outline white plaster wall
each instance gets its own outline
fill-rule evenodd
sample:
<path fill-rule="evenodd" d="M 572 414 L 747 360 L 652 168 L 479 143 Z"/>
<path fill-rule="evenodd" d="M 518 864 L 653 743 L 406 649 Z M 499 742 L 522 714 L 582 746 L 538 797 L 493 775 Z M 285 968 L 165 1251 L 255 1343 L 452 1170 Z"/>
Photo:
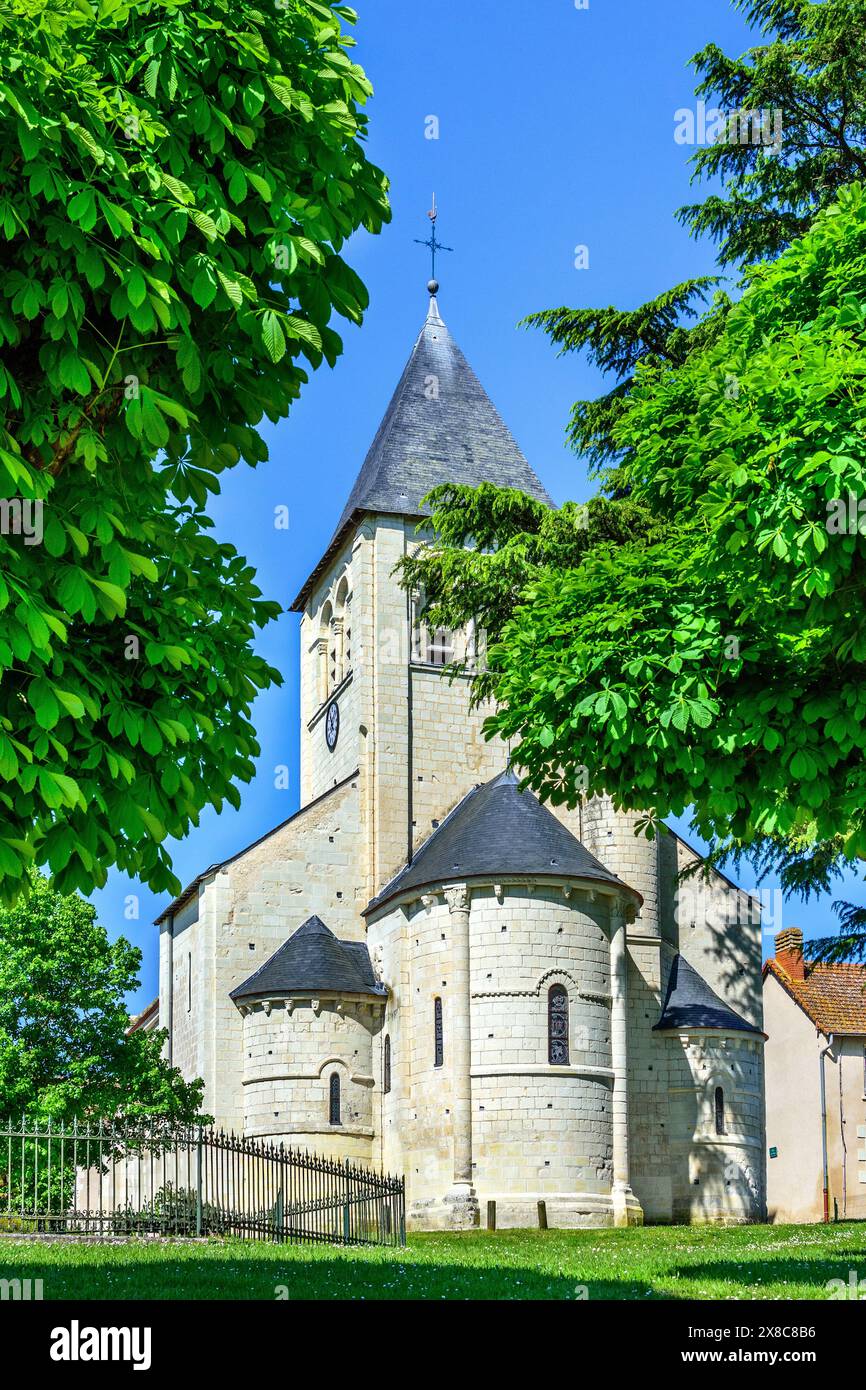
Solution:
<path fill-rule="evenodd" d="M 828 1097 L 828 1158 L 830 1173 L 830 1207 L 831 1217 L 837 1211 L 841 1219 L 866 1220 L 866 1059 L 866 1036 L 838 1037 L 828 1058 L 826 1082 Z"/>
<path fill-rule="evenodd" d="M 768 1041 L 766 1046 L 767 1146 L 777 1149 L 777 1158 L 767 1157 L 768 1217 L 775 1222 L 817 1222 L 823 1219 L 823 1164 L 822 1160 L 819 1057 L 828 1040 L 770 972 L 764 980 L 764 1015 Z M 865 1038 L 839 1036 L 825 1059 L 830 1213 L 853 1219 L 866 1219 L 866 1069 L 864 1065 Z"/>

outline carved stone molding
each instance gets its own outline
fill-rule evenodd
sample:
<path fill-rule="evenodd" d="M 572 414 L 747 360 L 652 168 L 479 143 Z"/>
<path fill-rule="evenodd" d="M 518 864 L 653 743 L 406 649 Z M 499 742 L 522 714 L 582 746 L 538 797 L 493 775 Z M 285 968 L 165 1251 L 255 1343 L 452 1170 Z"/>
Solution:
<path fill-rule="evenodd" d="M 451 885 L 444 889 L 444 895 L 450 914 L 463 911 L 468 912 L 470 907 L 470 890 L 466 884 Z"/>
<path fill-rule="evenodd" d="M 533 987 L 522 989 L 490 991 L 473 991 L 471 997 L 475 999 L 514 998 L 539 998 L 545 986 L 550 980 L 563 980 L 568 982 L 578 1000 L 600 1004 L 610 1008 L 612 1001 L 612 994 L 585 990 L 580 987 L 574 976 L 564 969 L 554 968 L 544 973 Z"/>

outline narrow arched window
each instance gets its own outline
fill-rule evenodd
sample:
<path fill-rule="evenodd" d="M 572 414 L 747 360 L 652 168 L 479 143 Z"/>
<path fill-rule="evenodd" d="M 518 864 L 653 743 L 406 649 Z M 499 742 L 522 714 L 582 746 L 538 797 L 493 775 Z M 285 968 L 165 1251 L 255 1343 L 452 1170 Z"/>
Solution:
<path fill-rule="evenodd" d="M 339 1073 L 331 1073 L 330 1081 L 329 1104 L 329 1118 L 330 1124 L 335 1125 L 341 1124 L 341 1104 L 340 1081 Z"/>
<path fill-rule="evenodd" d="M 333 611 L 331 603 L 327 602 L 321 611 L 319 621 L 318 651 L 319 659 L 318 684 L 319 688 L 319 703 L 324 703 L 333 687 L 332 670 L 332 629 Z"/>
<path fill-rule="evenodd" d="M 383 1050 L 383 1093 L 388 1094 L 391 1089 L 391 1046 L 390 1035 L 386 1035 L 384 1039 Z"/>
<path fill-rule="evenodd" d="M 434 1001 L 434 1067 L 442 1067 L 444 1058 L 442 999 L 438 997 Z"/>
<path fill-rule="evenodd" d="M 714 1100 L 715 1124 L 715 1131 L 717 1135 L 722 1135 L 726 1134 L 725 1115 L 724 1092 L 722 1086 L 715 1087 Z"/>
<path fill-rule="evenodd" d="M 548 996 L 548 1060 L 551 1065 L 567 1065 L 569 1061 L 569 1020 L 568 993 L 564 986 L 557 984 L 550 988 Z"/>

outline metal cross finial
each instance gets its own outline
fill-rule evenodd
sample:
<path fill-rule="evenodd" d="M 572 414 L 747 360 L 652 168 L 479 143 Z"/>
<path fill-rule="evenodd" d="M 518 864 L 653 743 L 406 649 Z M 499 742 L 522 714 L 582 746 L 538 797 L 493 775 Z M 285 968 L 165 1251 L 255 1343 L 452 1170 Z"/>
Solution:
<path fill-rule="evenodd" d="M 429 247 L 431 254 L 431 278 L 428 284 L 428 289 L 431 295 L 435 295 L 439 289 L 439 285 L 436 279 L 436 255 L 438 251 L 453 251 L 453 248 L 444 245 L 437 240 L 436 233 L 436 222 L 438 213 L 434 192 L 432 207 L 428 214 L 432 224 L 430 237 L 426 240 L 414 239 L 416 243 Z"/>

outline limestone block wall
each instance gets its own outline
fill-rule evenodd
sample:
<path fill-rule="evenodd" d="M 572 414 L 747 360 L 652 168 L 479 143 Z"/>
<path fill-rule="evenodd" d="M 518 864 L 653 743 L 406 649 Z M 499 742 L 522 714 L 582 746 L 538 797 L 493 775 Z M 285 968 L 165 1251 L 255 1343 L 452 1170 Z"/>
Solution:
<path fill-rule="evenodd" d="M 207 924 L 201 986 L 204 1013 L 198 1025 L 200 1065 L 190 1074 L 203 1076 L 206 1083 L 205 1104 L 220 1125 L 238 1130 L 243 1127 L 243 1046 L 241 1016 L 228 994 L 264 963 L 309 916 L 316 913 L 338 937 L 357 940 L 364 930 L 358 915 L 358 778 L 354 778 L 338 787 L 228 863 L 201 886 L 199 912 Z"/>
<path fill-rule="evenodd" d="M 413 982 L 409 946 L 411 926 L 402 910 L 398 909 L 371 922 L 368 928 L 368 947 L 378 978 L 387 985 L 389 993 L 381 1030 L 373 1039 L 372 1069 L 376 1082 L 374 1094 L 376 1137 L 373 1154 L 383 1170 L 406 1174 L 409 1187 L 417 1175 L 409 1171 L 409 1151 L 405 1146 L 413 1110 L 415 1083 L 412 1068 L 407 1062 L 413 1034 Z M 386 1037 L 389 1041 L 391 1060 L 390 1090 L 385 1089 L 384 1048 Z M 429 1000 L 425 1011 L 429 1015 Z"/>
<path fill-rule="evenodd" d="M 616 812 L 608 798 L 592 798 L 584 803 L 582 815 L 582 841 L 591 853 L 628 885 L 641 894 L 644 901 L 637 920 L 645 932 L 660 933 L 659 905 L 659 839 L 650 840 L 644 835 L 635 833 L 640 813 Z"/>
<path fill-rule="evenodd" d="M 763 1091 L 763 1040 L 752 1035 L 697 1032 L 668 1037 L 670 1113 L 675 1133 L 669 1151 L 672 1187 L 673 1220 L 693 1222 L 755 1221 L 763 1219 L 765 1190 Z M 715 1132 L 715 1091 L 720 1086 L 724 1097 L 724 1134 Z"/>
<path fill-rule="evenodd" d="M 491 711 L 489 706 L 469 710 L 469 677 L 461 677 L 451 681 L 438 669 L 415 665 L 410 672 L 412 699 L 412 816 L 415 849 L 428 838 L 436 826 L 471 788 L 495 777 L 507 767 L 507 750 L 499 739 L 486 743 L 481 733 L 482 724 Z"/>
<path fill-rule="evenodd" d="M 460 1002 L 449 988 L 454 961 L 451 919 L 447 905 L 440 899 L 425 905 L 419 902 L 411 907 L 403 942 L 399 908 L 392 914 L 384 932 L 370 926 L 369 941 L 374 961 L 378 965 L 380 942 L 383 980 L 395 994 L 386 1009 L 384 1029 L 391 1037 L 392 1092 L 383 1101 L 384 1166 L 391 1169 L 399 1156 L 405 1169 L 409 1205 L 438 1201 L 452 1184 L 453 1156 L 451 1116 L 454 1054 L 452 1045 Z M 436 1066 L 435 1018 L 437 998 L 442 1004 L 443 1065 Z M 399 952 L 403 953 L 402 981 L 391 980 Z"/>
<path fill-rule="evenodd" d="M 700 877 L 685 880 L 679 889 L 678 930 L 679 948 L 714 991 L 750 1023 L 762 1027 L 761 967 L 762 963 L 760 905 L 715 870 L 706 884 Z M 700 859 L 697 852 L 676 836 L 676 872 Z"/>
<path fill-rule="evenodd" d="M 319 644 L 324 637 L 331 646 L 332 634 L 322 621 L 327 604 L 331 613 L 340 608 L 340 598 L 348 592 L 351 596 L 349 623 L 351 627 L 351 655 L 347 657 L 342 675 L 355 669 L 360 648 L 360 636 L 356 630 L 367 595 L 355 592 L 359 576 L 354 559 L 353 543 L 351 537 L 342 547 L 310 595 L 300 623 L 300 714 L 301 732 L 300 767 L 300 802 L 304 806 L 358 766 L 358 711 L 346 709 L 347 719 L 342 720 L 337 749 L 332 755 L 325 744 L 321 716 L 328 701 L 323 695 L 322 666 Z M 344 699 L 340 696 L 341 716 Z"/>
<path fill-rule="evenodd" d="M 408 788 L 409 766 L 408 667 L 409 646 L 408 601 L 393 572 L 406 550 L 406 533 L 410 526 L 402 517 L 377 517 L 368 555 L 367 568 L 372 624 L 364 645 L 364 658 L 367 675 L 363 721 L 366 732 L 362 754 L 369 823 L 367 887 L 371 898 L 406 860 L 408 849 Z"/>
<path fill-rule="evenodd" d="M 207 965 L 202 947 L 203 930 L 200 920 L 198 893 L 175 914 L 172 926 L 164 928 L 160 940 L 165 943 L 166 970 L 160 974 L 160 1018 L 169 1018 L 169 999 L 173 1017 L 172 1040 L 172 1062 L 188 1080 L 201 1075 L 201 1060 L 199 1046 L 203 1015 L 206 1007 L 205 978 Z M 169 995 L 169 970 L 171 974 L 171 991 Z"/>
<path fill-rule="evenodd" d="M 248 1136 L 268 1138 L 334 1158 L 345 1158 L 370 1163 L 374 1154 L 372 1039 L 381 1029 L 382 1005 L 334 997 L 315 999 L 307 997 L 276 1003 L 271 1007 L 256 1003 L 246 1012 L 243 1022 L 244 1133 Z M 332 1074 L 340 1078 L 340 1124 L 330 1123 L 330 1087 Z"/>
<path fill-rule="evenodd" d="M 545 1196 L 606 1195 L 610 1192 L 612 1144 L 609 941 L 607 899 L 574 890 L 567 899 L 560 885 L 534 890 L 516 885 L 502 888 L 501 901 L 491 886 L 473 892 L 471 926 L 473 1152 L 478 1200 Z M 562 985 L 569 993 L 569 1065 L 550 1065 L 548 1054 L 548 992 L 553 985 Z"/>
<path fill-rule="evenodd" d="M 633 833 L 638 816 L 615 812 L 608 800 L 598 798 L 583 807 L 583 841 L 598 858 L 644 896 L 644 907 L 628 930 L 628 1024 L 630 1161 L 632 1186 L 648 1221 L 673 1220 L 676 1184 L 672 1175 L 671 1146 L 691 1139 L 680 1131 L 680 1117 L 671 1113 L 671 1056 L 666 1039 L 651 1030 L 659 1017 L 675 952 L 680 949 L 715 991 L 749 1022 L 761 1025 L 760 976 L 761 956 L 759 915 L 750 897 L 714 871 L 706 884 L 701 877 L 678 882 L 678 872 L 700 858 L 677 834 L 669 833 L 652 841 Z"/>
<path fill-rule="evenodd" d="M 641 1204 L 646 1221 L 671 1221 L 673 1197 L 670 1156 L 675 1130 L 669 1110 L 670 1058 L 666 1037 L 652 1031 L 659 1018 L 674 950 L 641 928 L 643 923 L 636 923 L 627 931 L 628 955 L 629 1145 L 632 1188 Z"/>
<path fill-rule="evenodd" d="M 473 885 L 470 918 L 471 1058 L 471 1119 L 474 1180 L 479 1199 L 533 1203 L 540 1195 L 572 1202 L 583 1193 L 585 1215 L 609 1207 L 612 1145 L 609 948 L 607 899 L 555 884 L 529 891 L 525 884 Z M 381 1095 L 381 1163 L 405 1171 L 410 1211 L 423 1223 L 423 1209 L 441 1201 L 453 1179 L 452 1054 L 450 1043 L 460 1002 L 448 986 L 454 962 L 453 919 L 443 896 L 432 893 L 404 910 L 398 907 L 369 922 L 369 949 L 390 991 L 375 1070 L 381 1077 L 381 1044 L 388 1035 L 391 1049 L 391 1091 Z M 561 983 L 569 994 L 569 1065 L 550 1065 L 548 1054 L 548 990 Z M 437 997 L 442 1001 L 442 1066 L 436 1066 L 435 1011 Z"/>
<path fill-rule="evenodd" d="M 642 908 L 627 932 L 628 959 L 627 1014 L 630 1183 L 648 1221 L 671 1220 L 672 1198 L 669 1154 L 673 1129 L 668 1109 L 668 1056 L 663 1040 L 651 1031 L 659 1016 L 676 939 L 672 883 L 676 872 L 667 836 L 650 840 L 636 829 L 640 814 L 616 812 L 608 798 L 594 798 L 584 803 L 582 819 L 583 840 L 590 851 L 645 899 Z"/>
<path fill-rule="evenodd" d="M 170 918 L 159 922 L 159 1010 L 160 1026 L 168 1031 L 162 1054 L 167 1060 L 171 1058 L 173 1045 L 172 994 L 170 983 L 172 954 L 172 926 Z"/>
<path fill-rule="evenodd" d="M 310 727 L 303 730 L 302 740 L 310 746 L 309 773 L 306 788 L 310 799 L 318 798 L 359 768 L 360 684 L 350 674 L 333 695 L 339 710 L 339 731 L 336 745 L 332 751 L 328 748 L 325 735 L 327 713 L 331 699 L 317 709 Z"/>

